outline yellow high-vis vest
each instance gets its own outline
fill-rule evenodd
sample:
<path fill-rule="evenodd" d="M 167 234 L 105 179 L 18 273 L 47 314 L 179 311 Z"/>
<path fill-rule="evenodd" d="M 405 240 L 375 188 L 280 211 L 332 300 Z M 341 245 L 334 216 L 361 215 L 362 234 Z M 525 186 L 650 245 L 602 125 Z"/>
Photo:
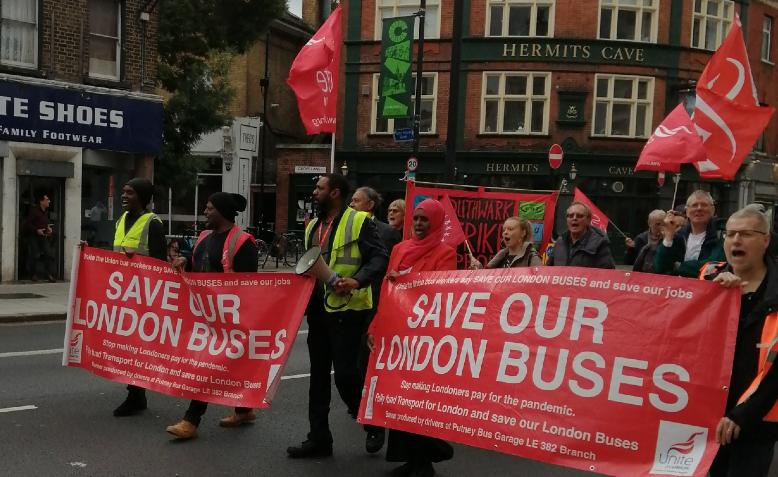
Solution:
<path fill-rule="evenodd" d="M 329 267 L 341 277 L 353 277 L 362 265 L 362 259 L 358 244 L 358 240 L 363 224 L 370 218 L 366 212 L 359 212 L 347 206 L 336 229 L 328 262 Z M 372 299 L 371 286 L 367 286 L 353 291 L 350 296 L 340 296 L 333 293 L 325 292 L 325 309 L 329 312 L 352 310 L 363 310 L 372 309 L 373 305 Z M 317 217 L 309 222 L 305 232 L 305 243 L 309 245 L 311 237 L 316 238 L 315 231 L 319 222 Z M 325 261 L 328 250 L 324 249 Z M 317 240 L 313 245 L 319 245 Z M 325 239 L 324 248 L 328 239 Z"/>
<path fill-rule="evenodd" d="M 149 228 L 152 220 L 162 221 L 155 213 L 148 212 L 140 216 L 132 226 L 125 234 L 125 222 L 128 212 L 125 212 L 116 223 L 115 235 L 114 239 L 113 250 L 117 252 L 136 253 L 146 256 L 149 256 Z"/>

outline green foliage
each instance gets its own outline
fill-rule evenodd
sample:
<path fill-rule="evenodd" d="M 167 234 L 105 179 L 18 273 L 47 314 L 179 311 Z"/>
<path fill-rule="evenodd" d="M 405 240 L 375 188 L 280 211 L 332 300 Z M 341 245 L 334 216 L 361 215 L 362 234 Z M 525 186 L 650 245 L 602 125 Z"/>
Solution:
<path fill-rule="evenodd" d="M 197 169 L 203 165 L 189 155 L 191 148 L 201 135 L 227 124 L 230 118 L 229 105 L 233 95 L 226 78 L 231 58 L 236 53 L 242 53 L 264 34 L 269 24 L 285 12 L 286 0 L 162 0 L 159 4 L 159 60 L 158 77 L 159 85 L 170 94 L 165 102 L 162 156 L 156 161 L 156 182 L 161 186 L 193 186 Z"/>

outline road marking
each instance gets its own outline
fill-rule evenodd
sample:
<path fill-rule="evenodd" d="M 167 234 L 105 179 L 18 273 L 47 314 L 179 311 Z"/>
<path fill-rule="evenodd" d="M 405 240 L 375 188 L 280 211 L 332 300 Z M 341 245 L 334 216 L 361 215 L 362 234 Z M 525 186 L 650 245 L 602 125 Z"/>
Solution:
<path fill-rule="evenodd" d="M 282 376 L 281 379 L 282 380 L 296 379 L 310 377 L 310 373 L 305 373 L 303 374 L 290 375 Z"/>
<path fill-rule="evenodd" d="M 9 352 L 4 353 L 0 353 L 0 358 L 7 358 L 23 356 L 47 355 L 54 354 L 62 354 L 64 349 L 60 348 L 58 349 L 36 350 L 31 351 Z"/>
<path fill-rule="evenodd" d="M 37 409 L 37 406 L 31 405 L 27 405 L 25 406 L 14 407 L 4 408 L 0 408 L 0 413 L 4 413 L 20 411 L 31 410 Z"/>

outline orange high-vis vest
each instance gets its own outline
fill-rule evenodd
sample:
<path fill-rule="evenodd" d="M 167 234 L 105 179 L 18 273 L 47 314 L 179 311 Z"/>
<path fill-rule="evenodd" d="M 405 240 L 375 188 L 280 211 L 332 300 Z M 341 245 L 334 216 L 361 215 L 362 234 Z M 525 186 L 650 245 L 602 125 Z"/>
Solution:
<path fill-rule="evenodd" d="M 763 325 L 760 342 L 757 346 L 760 351 L 758 371 L 756 376 L 750 385 L 738 400 L 738 404 L 742 404 L 754 393 L 772 366 L 778 353 L 778 311 L 768 314 Z M 704 281 L 708 275 L 722 271 L 726 265 L 726 262 L 708 262 L 701 267 L 699 278 Z M 778 401 L 776 401 L 768 413 L 763 417 L 763 421 L 774 422 L 778 422 Z"/>
<path fill-rule="evenodd" d="M 224 272 L 229 273 L 233 271 L 233 262 L 235 254 L 246 241 L 249 240 L 256 244 L 254 237 L 250 234 L 241 230 L 237 225 L 233 225 L 229 232 L 224 244 L 222 253 L 221 262 Z M 195 252 L 204 239 L 211 235 L 212 230 L 204 230 L 198 237 L 192 253 L 192 261 L 194 269 L 194 260 Z"/>

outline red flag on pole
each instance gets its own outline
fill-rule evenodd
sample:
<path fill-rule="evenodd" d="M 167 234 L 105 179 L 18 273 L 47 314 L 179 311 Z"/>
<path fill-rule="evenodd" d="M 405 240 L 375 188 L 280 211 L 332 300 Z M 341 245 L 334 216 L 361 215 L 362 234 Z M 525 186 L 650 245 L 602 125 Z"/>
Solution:
<path fill-rule="evenodd" d="M 698 133 L 702 138 L 707 154 L 707 160 L 695 164 L 703 177 L 733 179 L 738 169 L 769 121 L 775 109 L 760 106 L 744 42 L 739 16 L 736 16 L 728 35 L 711 58 L 697 83 L 695 109 L 692 118 Z"/>
<path fill-rule="evenodd" d="M 342 41 L 341 8 L 339 4 L 325 22 L 300 51 L 292 64 L 287 82 L 297 97 L 300 116 L 308 134 L 336 131 L 336 116 L 338 80 Z"/>
<path fill-rule="evenodd" d="M 448 195 L 444 195 L 441 201 L 445 212 L 444 227 L 444 233 L 441 241 L 455 248 L 460 244 L 465 241 L 466 237 L 456 213 Z"/>
<path fill-rule="evenodd" d="M 576 188 L 574 194 L 574 201 L 580 202 L 587 206 L 591 210 L 592 216 L 591 225 L 602 230 L 603 232 L 607 233 L 607 229 L 609 222 L 609 218 L 595 205 L 591 202 L 587 196 L 580 191 L 580 189 Z"/>
<path fill-rule="evenodd" d="M 679 104 L 662 122 L 656 129 L 645 145 L 635 167 L 635 171 L 644 170 L 662 172 L 672 172 L 676 173 L 680 171 L 680 164 L 697 162 L 706 160 L 706 153 L 701 139 L 695 130 L 694 125 L 683 105 Z"/>

